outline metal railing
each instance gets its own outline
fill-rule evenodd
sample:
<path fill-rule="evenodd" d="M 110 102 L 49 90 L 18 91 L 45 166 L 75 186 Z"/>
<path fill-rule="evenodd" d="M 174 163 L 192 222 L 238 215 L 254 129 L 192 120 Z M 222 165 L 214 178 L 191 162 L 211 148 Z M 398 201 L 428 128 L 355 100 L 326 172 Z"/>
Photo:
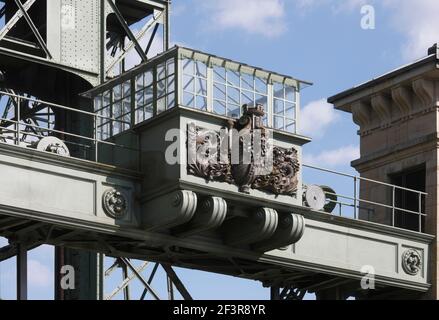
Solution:
<path fill-rule="evenodd" d="M 22 96 L 12 93 L 0 90 L 0 110 L 6 107 L 5 102 L 1 102 L 2 97 L 6 97 L 12 100 L 14 107 L 12 116 L 8 118 L 0 115 L 0 143 L 14 144 L 20 146 L 32 147 L 41 139 L 45 137 L 52 136 L 57 137 L 67 145 L 84 150 L 81 152 L 75 152 L 70 156 L 98 162 L 100 145 L 129 150 L 138 152 L 138 149 L 110 141 L 115 139 L 113 138 L 105 140 L 99 138 L 98 123 L 105 121 L 111 121 L 115 123 L 124 122 L 111 117 L 106 117 L 98 114 L 61 105 L 29 97 Z M 76 114 L 80 119 L 88 122 L 94 128 L 86 133 L 77 133 L 55 128 L 54 123 L 47 122 L 47 126 L 43 126 L 37 123 L 26 121 L 34 116 L 38 117 L 39 113 L 23 116 L 21 108 L 24 102 L 43 106 L 52 112 L 63 111 L 72 115 Z"/>
<path fill-rule="evenodd" d="M 371 221 L 392 226 L 406 229 L 410 229 L 414 231 L 423 232 L 424 219 L 427 216 L 424 210 L 427 193 L 379 181 L 336 171 L 315 166 L 303 164 L 304 174 L 310 173 L 304 169 L 309 169 L 317 174 L 312 181 L 320 179 L 321 185 L 328 185 L 343 188 L 345 193 L 333 192 L 325 192 L 327 196 L 327 203 L 333 203 L 331 214 L 338 212 L 338 215 L 359 220 Z M 418 208 L 416 210 L 405 208 L 401 208 L 398 199 L 403 196 L 415 199 L 411 204 Z M 341 182 L 336 180 L 343 178 L 350 180 L 350 182 Z M 326 179 L 322 176 L 326 174 Z"/>
<path fill-rule="evenodd" d="M 103 161 L 99 156 L 100 145 L 140 152 L 137 148 L 116 143 L 114 137 L 105 140 L 100 138 L 99 123 L 110 121 L 114 123 L 124 123 L 124 121 L 90 112 L 44 101 L 29 97 L 25 97 L 9 92 L 0 91 L 0 110 L 6 106 L 1 101 L 5 96 L 12 100 L 13 106 L 13 115 L 0 117 L 0 143 L 6 143 L 29 147 L 33 147 L 34 143 L 47 136 L 55 136 L 66 144 L 84 150 L 84 152 L 74 152 L 71 156 L 94 161 Z M 302 168 L 319 173 L 308 180 L 315 184 L 328 185 L 335 190 L 341 189 L 349 191 L 344 193 L 325 191 L 327 198 L 327 202 L 333 204 L 329 213 L 334 214 L 338 206 L 338 215 L 361 220 L 367 220 L 398 227 L 404 228 L 404 218 L 416 216 L 416 227 L 413 226 L 413 217 L 411 220 L 412 226 L 405 226 L 407 228 L 422 232 L 425 215 L 424 205 L 427 193 L 382 182 L 318 167 L 304 164 Z M 33 123 L 25 122 L 29 117 L 29 111 L 26 115 L 22 115 L 22 102 L 34 104 L 30 110 L 37 105 L 54 111 L 62 111 L 86 118 L 92 128 L 84 135 L 54 127 L 54 123 L 48 121 L 46 127 Z M 398 199 L 402 195 L 409 196 L 417 202 L 416 209 L 400 207 Z M 335 177 L 351 180 L 341 184 L 336 182 Z M 329 175 L 326 180 L 319 181 L 325 173 Z M 303 171 L 306 180 L 307 170 Z M 31 136 L 30 140 L 24 140 Z"/>

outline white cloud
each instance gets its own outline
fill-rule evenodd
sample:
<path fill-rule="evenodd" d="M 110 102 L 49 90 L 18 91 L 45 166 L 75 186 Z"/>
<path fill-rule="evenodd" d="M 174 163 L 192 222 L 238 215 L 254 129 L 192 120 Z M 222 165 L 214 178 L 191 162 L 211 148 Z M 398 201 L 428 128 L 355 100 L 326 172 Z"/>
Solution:
<path fill-rule="evenodd" d="M 427 54 L 427 49 L 439 40 L 438 31 L 439 33 L 439 6 L 437 0 L 420 0 L 412 1 L 390 0 L 384 0 L 384 6 L 388 8 L 392 13 L 394 28 L 406 36 L 406 40 L 402 47 L 402 52 L 404 60 L 412 60 L 420 58 Z"/>
<path fill-rule="evenodd" d="M 327 103 L 325 99 L 315 101 L 311 102 L 304 107 L 301 111 L 300 120 L 300 133 L 311 137 L 316 138 L 322 137 L 330 125 L 337 121 L 338 117 L 336 112 L 331 104 Z"/>
<path fill-rule="evenodd" d="M 179 16 L 183 15 L 183 14 L 187 13 L 188 8 L 186 4 L 184 3 L 179 3 L 181 2 L 177 3 L 176 3 L 171 6 L 171 12 L 170 10 L 171 15 L 176 17 Z"/>
<path fill-rule="evenodd" d="M 354 10 L 359 10 L 363 5 L 368 4 L 374 5 L 377 10 L 381 9 L 389 12 L 394 29 L 404 36 L 405 40 L 401 47 L 401 53 L 404 60 L 408 61 L 421 58 L 427 54 L 427 49 L 439 40 L 438 31 L 439 33 L 439 6 L 437 0 L 341 0 L 297 0 L 296 5 L 299 9 L 310 10 L 318 6 L 330 6 L 335 14 L 342 12 L 351 12 Z M 380 28 L 378 23 L 377 28 Z"/>
<path fill-rule="evenodd" d="M 5 238 L 0 237 L 0 247 L 6 246 L 8 244 L 8 240 Z"/>
<path fill-rule="evenodd" d="M 285 0 L 247 0 L 243 1 L 229 0 L 202 0 L 204 15 L 209 18 L 206 19 L 207 27 L 211 29 L 241 29 L 248 33 L 262 35 L 268 37 L 275 37 L 281 35 L 287 28 L 284 8 Z"/>
<path fill-rule="evenodd" d="M 332 168 L 345 165 L 350 165 L 350 162 L 360 157 L 360 151 L 358 146 L 351 145 L 349 146 L 344 146 L 337 149 L 331 150 L 327 150 L 315 155 L 309 154 L 304 156 L 304 163 L 311 165 L 329 168 Z"/>
<path fill-rule="evenodd" d="M 298 0 L 294 2 L 299 9 L 311 9 L 318 6 L 329 5 L 334 13 L 347 12 L 357 9 L 366 4 L 370 3 L 370 0 Z"/>
<path fill-rule="evenodd" d="M 29 260 L 28 263 L 28 280 L 30 285 L 33 285 L 39 287 L 48 287 L 52 285 L 53 281 L 53 277 L 51 272 L 48 267 L 39 262 L 35 260 Z"/>

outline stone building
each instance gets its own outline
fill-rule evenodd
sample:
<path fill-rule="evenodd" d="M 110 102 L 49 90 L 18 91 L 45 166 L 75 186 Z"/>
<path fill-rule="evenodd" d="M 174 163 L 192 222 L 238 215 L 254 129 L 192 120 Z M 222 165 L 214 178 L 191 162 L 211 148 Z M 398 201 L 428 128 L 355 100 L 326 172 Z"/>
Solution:
<path fill-rule="evenodd" d="M 361 157 L 352 162 L 352 166 L 365 178 L 378 180 L 403 187 L 428 192 L 428 197 L 415 197 L 408 192 L 390 188 L 386 190 L 381 186 L 372 185 L 363 180 L 361 187 L 361 199 L 369 199 L 386 204 L 390 208 L 382 208 L 371 216 L 364 211 L 360 211 L 360 218 L 416 231 L 421 231 L 438 236 L 438 129 L 439 119 L 438 115 L 439 97 L 439 52 L 436 44 L 428 50 L 428 56 L 413 63 L 392 71 L 365 83 L 338 94 L 328 99 L 339 110 L 352 113 L 354 122 L 359 125 Z M 432 247 L 430 263 L 432 288 L 428 297 L 438 299 L 438 253 L 437 238 Z M 415 212 L 427 212 L 424 216 L 398 211 L 398 207 Z M 365 202 L 364 207 L 369 207 Z M 396 208 L 391 208 L 394 203 Z"/>

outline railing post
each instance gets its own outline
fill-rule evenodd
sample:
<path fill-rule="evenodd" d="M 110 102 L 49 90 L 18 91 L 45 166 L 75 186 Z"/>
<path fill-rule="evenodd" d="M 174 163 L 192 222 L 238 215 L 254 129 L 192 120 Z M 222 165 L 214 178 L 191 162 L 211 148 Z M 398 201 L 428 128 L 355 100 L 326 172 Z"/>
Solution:
<path fill-rule="evenodd" d="M 97 114 L 95 112 L 94 117 L 94 137 L 95 155 L 95 162 L 98 162 L 98 128 L 97 118 Z"/>
<path fill-rule="evenodd" d="M 393 186 L 392 191 L 392 227 L 395 227 L 395 204 L 396 192 L 396 188 L 397 187 Z"/>
<path fill-rule="evenodd" d="M 419 232 L 422 232 L 422 193 L 417 194 L 419 195 Z"/>
<path fill-rule="evenodd" d="M 355 219 L 359 218 L 357 216 L 358 211 L 357 213 L 357 177 L 354 177 L 354 219 Z"/>
<path fill-rule="evenodd" d="M 18 97 L 17 104 L 17 108 L 16 115 L 17 119 L 16 126 L 16 135 L 17 133 L 16 140 L 16 145 L 19 146 L 20 144 L 20 131 L 21 113 L 21 99 L 22 98 Z"/>

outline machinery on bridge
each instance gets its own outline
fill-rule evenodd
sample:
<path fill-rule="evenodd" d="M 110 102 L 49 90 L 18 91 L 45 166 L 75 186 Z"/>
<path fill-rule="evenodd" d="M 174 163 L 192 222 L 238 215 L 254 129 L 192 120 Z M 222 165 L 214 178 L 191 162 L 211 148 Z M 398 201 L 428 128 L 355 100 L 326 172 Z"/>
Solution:
<path fill-rule="evenodd" d="M 109 273 L 117 266 L 124 268 L 124 283 L 107 298 L 126 288 L 133 278 L 138 278 L 155 299 L 159 297 L 141 274 L 146 264 L 137 269 L 129 259 L 157 262 L 162 265 L 168 275 L 170 291 L 174 285 L 186 300 L 192 298 L 172 268 L 177 266 L 256 280 L 271 288 L 273 299 L 302 299 L 306 292 L 315 292 L 319 298 L 370 298 L 402 291 L 405 296 L 416 296 L 430 289 L 428 261 L 433 237 L 422 232 L 427 193 L 369 179 L 342 174 L 302 164 L 302 147 L 311 140 L 300 134 L 300 93 L 308 82 L 189 48 L 169 46 L 169 1 L 79 0 L 4 1 L 0 10 L 5 22 L 0 31 L 0 173 L 8 184 L 0 184 L 0 235 L 7 237 L 12 245 L 0 250 L 0 261 L 16 254 L 18 258 L 18 299 L 26 299 L 26 251 L 43 243 L 57 246 L 57 273 L 64 264 L 74 265 L 80 276 L 75 290 L 56 289 L 58 299 L 104 299 L 102 255 L 117 258 Z M 353 195 L 342 195 L 330 187 L 304 183 L 305 171 L 340 176 L 351 181 Z M 412 231 L 397 227 L 394 221 L 369 222 L 374 215 L 394 215 L 399 214 L 416 214 L 420 222 Z M 374 265 L 377 290 L 372 292 L 361 289 L 362 267 Z M 364 198 L 359 188 L 394 192 L 390 203 Z M 420 203 L 418 209 L 397 207 L 394 196 L 400 191 L 409 194 Z M 127 65 L 127 57 L 134 52 L 141 63 L 131 69 Z M 152 43 L 160 39 L 164 49 L 151 56 Z"/>

